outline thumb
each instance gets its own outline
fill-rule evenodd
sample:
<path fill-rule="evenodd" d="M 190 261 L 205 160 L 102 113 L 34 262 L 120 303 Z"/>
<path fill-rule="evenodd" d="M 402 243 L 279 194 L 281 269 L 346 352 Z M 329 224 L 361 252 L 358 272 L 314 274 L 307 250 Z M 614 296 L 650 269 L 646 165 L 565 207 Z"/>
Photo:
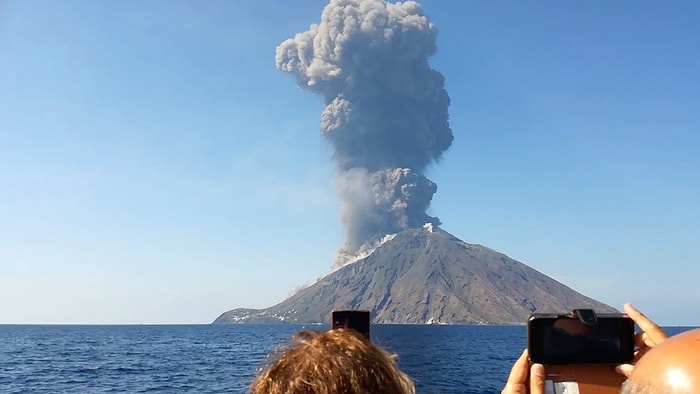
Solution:
<path fill-rule="evenodd" d="M 545 370 L 543 364 L 533 364 L 530 370 L 530 394 L 544 394 Z"/>

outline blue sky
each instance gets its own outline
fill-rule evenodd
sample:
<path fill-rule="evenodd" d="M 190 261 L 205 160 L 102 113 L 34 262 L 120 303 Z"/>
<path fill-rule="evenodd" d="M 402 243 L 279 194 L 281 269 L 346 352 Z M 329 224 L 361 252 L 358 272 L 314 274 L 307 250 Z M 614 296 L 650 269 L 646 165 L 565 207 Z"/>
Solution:
<path fill-rule="evenodd" d="M 236 307 L 266 307 L 285 299 L 295 288 L 328 274 L 344 237 L 330 148 L 318 133 L 322 99 L 296 87 L 293 77 L 274 69 L 275 46 L 319 20 L 325 1 L 210 1 L 86 2 L 7 2 L 0 4 L 0 299 L 0 323 L 209 323 L 220 313 Z M 467 242 L 484 244 L 564 282 L 578 291 L 615 306 L 630 301 L 662 324 L 700 325 L 700 211 L 699 104 L 698 5 L 692 2 L 476 2 L 433 0 L 420 2 L 439 30 L 438 52 L 430 64 L 444 75 L 451 99 L 450 122 L 456 139 L 440 163 L 429 168 L 428 177 L 439 185 L 429 213 L 441 217 L 443 228 Z"/>

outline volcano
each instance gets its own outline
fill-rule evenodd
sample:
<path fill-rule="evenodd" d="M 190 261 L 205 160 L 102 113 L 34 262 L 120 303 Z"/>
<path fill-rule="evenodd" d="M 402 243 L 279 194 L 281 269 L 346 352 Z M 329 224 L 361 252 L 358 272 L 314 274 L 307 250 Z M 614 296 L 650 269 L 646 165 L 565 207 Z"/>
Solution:
<path fill-rule="evenodd" d="M 266 309 L 234 309 L 221 314 L 213 323 L 328 323 L 333 309 L 358 309 L 370 311 L 373 323 L 396 324 L 525 324 L 529 314 L 536 312 L 568 312 L 575 308 L 590 308 L 600 312 L 618 312 L 614 308 L 583 295 L 538 271 L 501 253 L 478 244 L 469 244 L 443 230 L 428 228 L 404 230 L 382 244 L 368 257 L 340 268 L 282 302 Z"/>

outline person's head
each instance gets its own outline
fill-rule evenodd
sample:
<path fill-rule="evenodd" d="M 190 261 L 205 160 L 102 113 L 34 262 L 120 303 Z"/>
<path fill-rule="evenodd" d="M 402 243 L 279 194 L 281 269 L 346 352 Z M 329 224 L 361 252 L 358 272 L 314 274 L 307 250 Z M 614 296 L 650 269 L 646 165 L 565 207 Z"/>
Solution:
<path fill-rule="evenodd" d="M 356 331 L 348 329 L 335 329 L 323 332 L 308 330 L 297 333 L 289 346 L 276 353 L 271 364 L 258 375 L 249 389 L 249 394 L 298 394 L 303 393 L 316 394 L 345 393 L 349 394 L 360 393 L 415 393 L 414 385 L 408 376 L 399 370 L 395 362 L 395 357 L 370 342 Z"/>
<path fill-rule="evenodd" d="M 677 394 L 696 393 L 700 392 L 700 329 L 695 329 L 671 337 L 652 349 L 642 357 L 634 367 L 632 373 L 622 389 L 621 394 L 663 394 L 670 393 Z"/>
<path fill-rule="evenodd" d="M 587 336 L 591 334 L 592 330 L 591 326 L 585 324 L 577 319 L 565 318 L 563 319 L 557 319 L 553 325 L 553 329 L 561 331 L 566 333 L 571 336 Z"/>

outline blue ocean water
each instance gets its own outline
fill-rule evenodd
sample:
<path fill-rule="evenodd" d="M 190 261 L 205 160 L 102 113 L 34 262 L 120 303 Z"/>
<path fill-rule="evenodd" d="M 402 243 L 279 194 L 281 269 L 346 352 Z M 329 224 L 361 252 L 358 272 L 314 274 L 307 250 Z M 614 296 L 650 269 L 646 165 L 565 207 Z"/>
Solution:
<path fill-rule="evenodd" d="M 12 325 L 0 326 L 0 393 L 244 393 L 269 352 L 289 340 L 293 333 L 305 328 L 328 329 L 324 326 L 281 325 L 217 325 L 51 326 Z M 525 327 L 506 326 L 390 325 L 373 325 L 372 341 L 397 354 L 400 368 L 414 379 L 419 393 L 500 393 L 512 364 L 525 346 Z M 684 329 L 670 329 L 671 334 Z"/>

